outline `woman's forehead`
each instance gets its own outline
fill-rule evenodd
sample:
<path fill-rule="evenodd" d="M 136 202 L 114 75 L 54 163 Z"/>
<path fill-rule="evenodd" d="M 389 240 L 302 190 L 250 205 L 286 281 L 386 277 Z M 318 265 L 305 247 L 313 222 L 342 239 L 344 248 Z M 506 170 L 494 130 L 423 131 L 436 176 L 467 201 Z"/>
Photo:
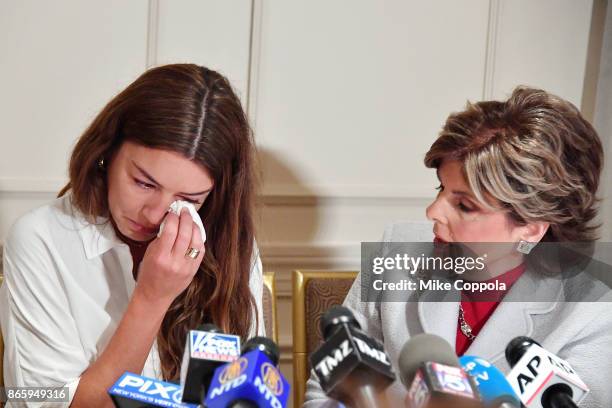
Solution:
<path fill-rule="evenodd" d="M 159 185 L 183 192 L 202 192 L 211 188 L 213 184 L 212 178 L 208 171 L 200 165 L 176 152 L 144 146 L 129 142 L 127 142 L 122 145 L 120 152 L 121 160 L 125 166 L 139 173 L 146 178 L 150 179 Z"/>
<path fill-rule="evenodd" d="M 462 186 L 469 190 L 469 186 L 464 176 L 463 164 L 457 160 L 443 160 L 441 164 L 436 171 L 439 179 L 441 180 L 444 178 L 445 182 L 451 182 L 458 186 Z"/>

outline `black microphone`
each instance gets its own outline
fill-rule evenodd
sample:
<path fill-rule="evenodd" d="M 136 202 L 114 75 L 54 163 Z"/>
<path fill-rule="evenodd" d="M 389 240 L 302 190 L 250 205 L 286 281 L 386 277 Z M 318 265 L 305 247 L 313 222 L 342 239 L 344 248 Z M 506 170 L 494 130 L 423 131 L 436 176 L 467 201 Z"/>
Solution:
<path fill-rule="evenodd" d="M 381 343 L 370 337 L 362 331 L 360 326 L 353 314 L 348 308 L 341 306 L 333 306 L 322 317 L 320 325 L 325 341 L 310 357 L 311 365 L 320 382 L 321 386 L 327 395 L 352 408 L 379 407 L 388 407 L 392 406 L 385 393 L 386 388 L 397 378 L 393 372 L 389 358 Z"/>
<path fill-rule="evenodd" d="M 586 395 L 589 389 L 567 362 L 544 349 L 534 340 L 528 337 L 520 336 L 512 340 L 506 347 L 505 356 L 512 369 L 507 376 L 509 382 L 525 406 L 529 408 L 575 408 Z"/>
<path fill-rule="evenodd" d="M 262 336 L 256 336 L 249 339 L 242 347 L 241 352 L 241 356 L 255 350 L 257 350 L 264 354 L 271 361 L 274 366 L 278 367 L 280 360 L 280 350 L 277 344 L 272 340 L 266 337 Z"/>
<path fill-rule="evenodd" d="M 180 380 L 182 392 L 182 401 L 187 403 L 200 404 L 205 397 L 216 368 L 225 363 L 236 360 L 240 354 L 240 336 L 223 334 L 219 328 L 211 323 L 199 326 L 197 330 L 192 330 L 188 333 L 181 367 Z"/>
<path fill-rule="evenodd" d="M 398 361 L 401 381 L 408 390 L 406 405 L 411 408 L 417 408 L 426 407 L 430 408 L 439 407 L 470 408 L 482 407 L 476 385 L 471 377 L 460 367 L 460 363 L 450 344 L 440 337 L 432 334 L 419 334 L 409 339 L 402 348 Z"/>

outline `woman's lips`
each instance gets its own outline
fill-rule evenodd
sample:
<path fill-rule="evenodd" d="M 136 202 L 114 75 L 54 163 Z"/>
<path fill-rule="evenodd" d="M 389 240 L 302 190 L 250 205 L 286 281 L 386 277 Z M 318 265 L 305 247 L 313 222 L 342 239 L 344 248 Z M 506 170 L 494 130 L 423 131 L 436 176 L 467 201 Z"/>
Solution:
<path fill-rule="evenodd" d="M 157 232 L 157 228 L 148 228 L 128 218 L 128 221 L 130 221 L 132 228 L 138 232 L 150 234 L 156 233 Z"/>
<path fill-rule="evenodd" d="M 445 244 L 449 242 L 445 240 L 436 235 L 435 235 L 434 239 L 434 243 L 438 243 Z"/>

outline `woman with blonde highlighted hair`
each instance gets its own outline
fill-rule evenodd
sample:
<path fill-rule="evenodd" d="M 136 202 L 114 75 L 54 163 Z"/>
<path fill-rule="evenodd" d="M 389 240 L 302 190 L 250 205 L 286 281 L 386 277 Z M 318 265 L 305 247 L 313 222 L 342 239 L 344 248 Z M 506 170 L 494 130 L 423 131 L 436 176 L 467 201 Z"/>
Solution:
<path fill-rule="evenodd" d="M 10 386 L 68 387 L 67 403 L 74 407 L 113 406 L 106 390 L 126 371 L 169 381 L 178 381 L 188 331 L 210 322 L 225 332 L 247 337 L 263 333 L 262 302 L 263 281 L 261 263 L 254 236 L 253 207 L 255 194 L 254 141 L 243 107 L 227 79 L 215 71 L 192 64 L 175 64 L 149 69 L 115 97 L 100 112 L 77 142 L 70 159 L 69 182 L 54 202 L 26 214 L 14 224 L 6 241 L 4 256 L 5 281 L 0 291 L 0 318 L 5 344 L 5 385 Z"/>
<path fill-rule="evenodd" d="M 420 333 L 436 334 L 449 342 L 459 356 L 466 354 L 483 357 L 507 373 L 510 368 L 504 357 L 504 348 L 516 336 L 532 337 L 549 351 L 566 360 L 591 390 L 579 406 L 591 408 L 612 406 L 612 389 L 608 386 L 612 375 L 612 319 L 608 310 L 612 298 L 609 284 L 595 278 L 584 271 L 576 273 L 575 266 L 593 267 L 593 262 L 575 262 L 570 269 L 563 259 L 575 244 L 578 248 L 591 247 L 596 243 L 598 226 L 594 223 L 600 201 L 596 196 L 603 164 L 603 148 L 597 133 L 572 104 L 543 90 L 518 86 L 507 100 L 469 103 L 463 111 L 451 114 L 425 157 L 425 165 L 436 170 L 440 182 L 436 199 L 427 207 L 426 216 L 433 224 L 433 242 L 443 246 L 464 245 L 470 248 L 487 248 L 486 275 L 468 274 L 460 278 L 478 283 L 496 282 L 504 286 L 479 296 L 460 290 L 452 296 L 442 296 L 442 301 L 425 301 L 426 297 L 407 299 L 402 302 L 365 301 L 360 297 L 365 279 L 357 278 L 345 301 L 365 331 L 382 342 L 396 368 L 400 350 L 408 339 Z M 383 241 L 396 242 L 410 241 L 413 235 L 411 222 L 391 225 L 385 232 Z M 331 403 L 325 400 L 316 379 L 312 376 L 308 387 L 306 407 L 322 406 Z M 391 392 L 401 396 L 406 393 L 401 384 L 393 384 Z M 552 259 L 541 254 L 554 254 Z M 589 257 L 576 256 L 581 261 Z"/>

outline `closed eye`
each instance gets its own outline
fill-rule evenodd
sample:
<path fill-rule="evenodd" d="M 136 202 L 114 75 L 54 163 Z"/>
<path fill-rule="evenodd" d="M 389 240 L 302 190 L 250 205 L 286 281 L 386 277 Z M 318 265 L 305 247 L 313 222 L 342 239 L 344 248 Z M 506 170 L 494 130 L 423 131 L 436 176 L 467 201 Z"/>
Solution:
<path fill-rule="evenodd" d="M 155 188 L 155 186 L 149 183 L 143 181 L 136 178 L 134 178 L 134 182 L 140 187 L 147 190 Z"/>
<path fill-rule="evenodd" d="M 152 184 L 146 182 L 137 178 L 133 178 L 134 181 L 136 185 L 145 190 L 151 190 L 156 188 L 156 186 Z M 202 202 L 195 200 L 184 197 L 180 197 L 181 200 L 186 201 L 194 205 L 198 205 Z"/>
<path fill-rule="evenodd" d="M 475 211 L 475 210 L 466 206 L 461 202 L 459 202 L 457 206 L 463 212 L 469 213 L 470 212 Z"/>
<path fill-rule="evenodd" d="M 194 205 L 197 205 L 202 204 L 198 201 L 197 201 L 185 198 L 184 196 L 182 199 L 181 197 L 181 199 L 190 203 Z"/>

